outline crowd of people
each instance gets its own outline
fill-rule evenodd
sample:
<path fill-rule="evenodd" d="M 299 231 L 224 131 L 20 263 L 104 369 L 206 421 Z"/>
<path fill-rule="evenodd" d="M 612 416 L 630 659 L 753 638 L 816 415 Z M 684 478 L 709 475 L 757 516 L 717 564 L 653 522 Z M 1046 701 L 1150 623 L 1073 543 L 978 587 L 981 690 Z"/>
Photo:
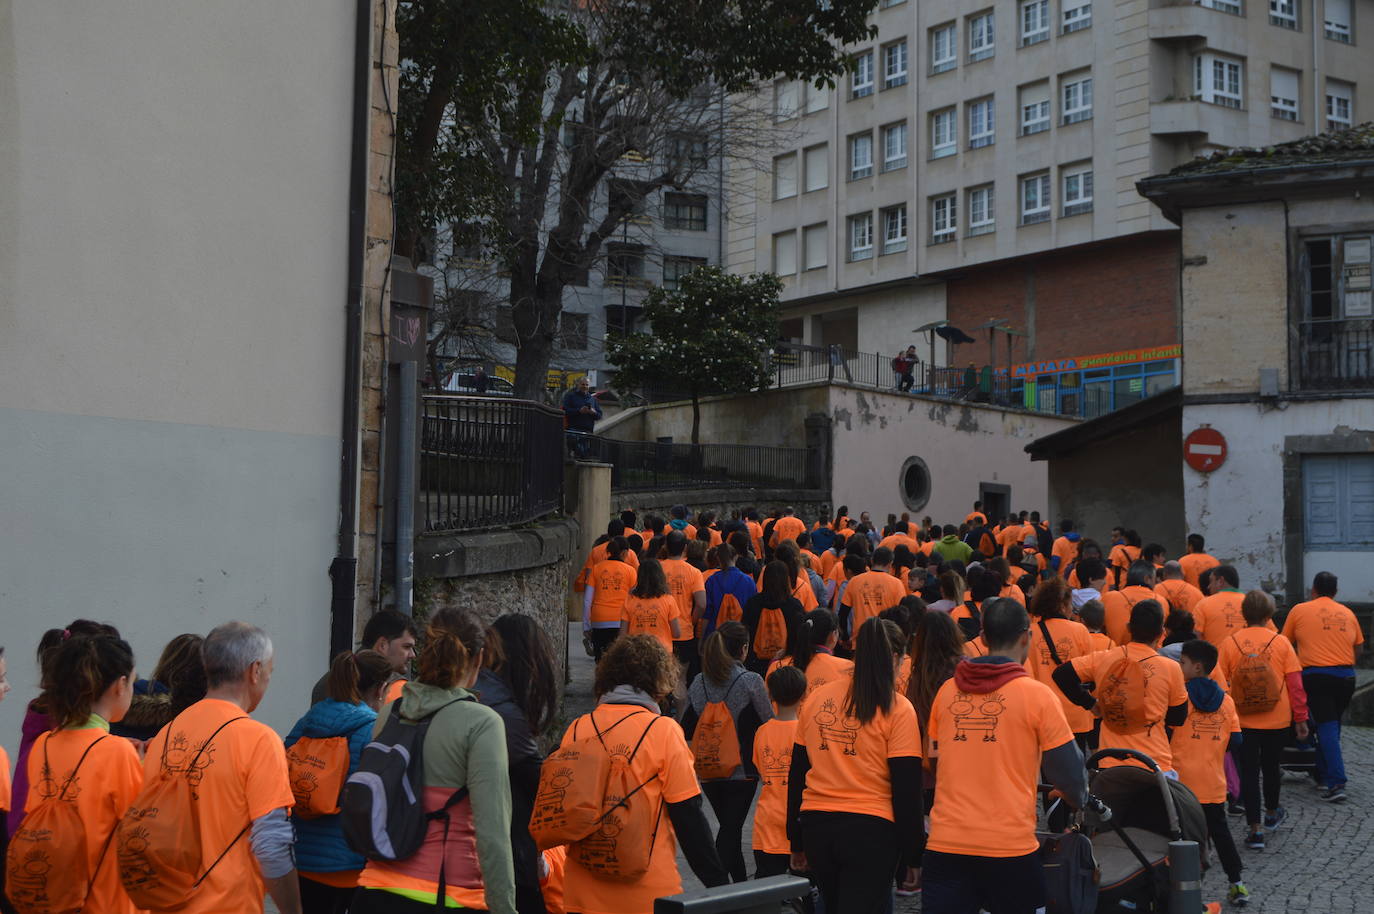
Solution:
<path fill-rule="evenodd" d="M 676 506 L 664 517 L 613 519 L 572 585 L 582 594 L 585 647 L 596 659 L 593 710 L 572 720 L 553 749 L 560 691 L 550 639 L 531 616 L 507 614 L 486 625 L 464 610 L 441 608 L 422 623 L 387 609 L 369 619 L 359 649 L 339 654 L 314 689 L 306 712 L 284 737 L 253 717 L 272 681 L 275 659 L 269 635 L 240 621 L 171 639 L 146 680 L 116 627 L 83 619 L 45 633 L 36 651 L 42 679 L 26 710 L 17 765 L 1 757 L 0 805 L 7 810 L 4 912 L 262 911 L 268 895 L 282 914 L 419 912 L 441 906 L 524 914 L 637 914 L 682 889 L 677 853 L 707 887 L 794 871 L 814 883 L 809 911 L 889 912 L 894 896 L 920 893 L 929 914 L 1030 914 L 1045 902 L 1038 829 L 1094 828 L 1105 811 L 1090 801 L 1087 756 L 1099 748 L 1139 752 L 1197 797 L 1236 906 L 1250 900 L 1227 814 L 1245 817 L 1245 844 L 1257 851 L 1284 821 L 1279 762 L 1288 744 L 1315 738 L 1322 798 L 1345 800 L 1339 719 L 1353 692 L 1360 627 L 1324 571 L 1277 630 L 1274 599 L 1258 588 L 1242 593 L 1236 569 L 1209 556 L 1198 534 L 1178 560 L 1122 527 L 1104 548 L 1063 521 L 1056 537 L 1034 513 L 990 521 L 977 504 L 960 525 L 838 515 L 806 524 L 792 509 L 721 517 Z M 10 690 L 0 649 L 0 700 Z M 751 868 L 743 839 L 752 819 Z"/>

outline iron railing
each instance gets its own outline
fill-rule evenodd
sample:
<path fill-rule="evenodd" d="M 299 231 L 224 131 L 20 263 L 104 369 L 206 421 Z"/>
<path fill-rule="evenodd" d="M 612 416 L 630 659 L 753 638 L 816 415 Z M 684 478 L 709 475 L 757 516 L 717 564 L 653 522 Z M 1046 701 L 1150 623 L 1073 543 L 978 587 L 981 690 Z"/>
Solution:
<path fill-rule="evenodd" d="M 787 343 L 776 344 L 770 358 L 770 372 L 776 387 L 823 381 L 839 381 L 876 389 L 909 390 L 915 393 L 1003 405 L 1013 405 L 1010 379 L 1004 375 L 998 375 L 989 367 L 980 368 L 934 367 L 923 361 L 912 366 L 910 388 L 891 366 L 892 357 L 875 353 L 867 353 L 836 346 L 818 347 Z"/>
<path fill-rule="evenodd" d="M 547 515 L 561 508 L 563 480 L 563 423 L 561 411 L 535 402 L 504 397 L 483 397 L 430 394 L 423 397 L 422 408 L 420 495 L 424 531 L 466 531 L 521 524 Z"/>
<path fill-rule="evenodd" d="M 613 491 L 653 490 L 669 488 L 728 487 L 807 488 L 810 453 L 807 449 L 768 446 L 626 441 L 569 433 L 570 447 L 576 457 L 611 464 Z"/>
<path fill-rule="evenodd" d="M 1303 321 L 1299 328 L 1299 389 L 1341 390 L 1374 388 L 1374 318 Z"/>

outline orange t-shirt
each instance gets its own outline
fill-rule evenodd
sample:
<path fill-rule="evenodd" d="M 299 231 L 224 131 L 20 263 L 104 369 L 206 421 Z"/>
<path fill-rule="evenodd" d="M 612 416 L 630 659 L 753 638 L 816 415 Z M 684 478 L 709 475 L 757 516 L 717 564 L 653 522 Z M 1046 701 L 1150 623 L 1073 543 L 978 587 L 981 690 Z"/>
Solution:
<path fill-rule="evenodd" d="M 637 582 L 637 570 L 621 560 L 605 560 L 594 566 L 587 583 L 594 589 L 593 598 L 589 611 L 589 622 L 594 623 L 614 623 L 620 620 L 625 600 Z"/>
<path fill-rule="evenodd" d="M 1131 640 L 1128 625 L 1132 608 L 1136 603 L 1146 599 L 1157 599 L 1153 589 L 1148 587 L 1133 585 L 1118 591 L 1103 594 L 1101 598 L 1105 614 L 1105 631 L 1117 645 L 1128 644 Z"/>
<path fill-rule="evenodd" d="M 753 762 L 759 773 L 761 784 L 754 820 L 751 845 L 755 851 L 772 854 L 790 854 L 790 845 L 786 833 L 786 813 L 788 782 L 792 753 L 798 723 L 797 719 L 781 720 L 774 718 L 762 724 L 755 733 L 753 748 Z"/>
<path fill-rule="evenodd" d="M 1077 555 L 1079 541 L 1072 541 L 1063 535 L 1054 540 L 1052 545 L 1051 556 L 1060 558 L 1057 573 L 1062 576 L 1065 570 Z"/>
<path fill-rule="evenodd" d="M 1187 722 L 1172 732 L 1171 745 L 1175 769 L 1181 782 L 1192 790 L 1201 804 L 1224 803 L 1227 791 L 1224 758 L 1232 733 L 1240 732 L 1240 725 L 1234 702 L 1229 695 L 1224 695 L 1222 704 L 1216 711 L 1203 712 L 1190 702 Z"/>
<path fill-rule="evenodd" d="M 1008 584 L 1000 591 L 998 596 L 1002 598 L 1009 598 L 1017 602 L 1025 608 L 1026 602 L 1025 592 L 1017 584 Z"/>
<path fill-rule="evenodd" d="M 806 526 L 799 518 L 789 515 L 779 519 L 774 523 L 770 545 L 775 547 L 782 542 L 794 541 L 800 533 L 806 532 Z"/>
<path fill-rule="evenodd" d="M 403 691 L 404 686 L 408 680 L 404 678 L 397 678 L 388 684 L 384 701 L 389 704 L 400 699 Z"/>
<path fill-rule="evenodd" d="M 806 693 L 807 697 L 816 689 L 835 679 L 852 675 L 854 665 L 852 660 L 837 657 L 830 653 L 816 651 L 804 671 L 808 684 Z M 771 662 L 766 672 L 770 674 L 781 666 L 794 664 L 791 657 L 783 657 Z"/>
<path fill-rule="evenodd" d="M 1194 607 L 1193 612 L 1195 629 L 1201 637 L 1220 648 L 1222 643 L 1229 635 L 1246 627 L 1241 611 L 1244 594 L 1235 590 L 1225 590 L 1202 598 Z M 1272 631 L 1278 631 L 1271 619 L 1266 627 Z"/>
<path fill-rule="evenodd" d="M 239 706 L 223 700 L 206 698 L 186 709 L 149 742 L 144 760 L 145 772 L 156 775 L 166 747 L 166 763 L 172 771 L 182 771 L 192 763 L 203 744 L 223 724 L 229 721 L 195 763 L 200 779 L 195 782 L 203 853 L 209 856 L 206 866 L 224 851 L 224 855 L 183 910 L 187 914 L 218 914 L 225 911 L 263 912 L 264 884 L 247 836 L 235 842 L 234 838 L 252 821 L 272 811 L 294 806 L 283 740 L 266 725 L 245 715 Z"/>
<path fill-rule="evenodd" d="M 1131 564 L 1140 558 L 1142 550 L 1138 547 L 1125 544 L 1117 544 L 1110 549 L 1108 570 L 1110 576 L 1113 569 L 1120 569 L 1123 573 L 1122 581 L 1125 581 L 1124 572 L 1128 571 Z"/>
<path fill-rule="evenodd" d="M 795 742 L 806 747 L 811 767 L 807 774 L 801 808 L 805 811 L 847 812 L 894 820 L 888 759 L 903 757 L 921 758 L 920 737 L 914 707 L 904 695 L 894 694 L 892 705 L 887 712 L 880 709 L 866 725 L 844 713 L 853 680 L 845 676 L 813 690 L 802 705 Z"/>
<path fill-rule="evenodd" d="M 818 607 L 819 603 L 811 584 L 809 575 L 803 570 L 797 577 L 792 594 L 801 605 L 804 612 L 808 612 Z"/>
<path fill-rule="evenodd" d="M 824 576 L 831 594 L 830 609 L 838 612 L 841 585 L 848 579 L 842 562 L 836 561 Z"/>
<path fill-rule="evenodd" d="M 628 911 L 652 911 L 656 898 L 678 894 L 683 890 L 676 863 L 676 841 L 667 813 L 661 816 L 647 871 L 633 883 L 614 882 L 597 876 L 583 867 L 572 857 L 567 858 L 564 879 L 564 909 L 584 914 L 623 914 Z M 641 790 L 651 807 L 682 802 L 698 795 L 700 789 L 693 765 L 693 757 L 680 726 L 670 718 L 660 718 L 651 726 L 630 763 L 631 781 L 644 784 Z M 631 710 L 623 705 L 603 705 L 582 718 L 581 732 L 585 733 L 591 725 L 585 718 L 594 720 L 598 729 L 605 730 Z M 645 725 L 635 721 L 611 731 L 622 739 L 609 739 L 612 754 L 630 754 Z M 562 742 L 565 747 L 571 743 L 574 727 L 569 727 Z"/>
<path fill-rule="evenodd" d="M 839 561 L 839 557 L 833 550 L 827 549 L 822 552 L 819 557 L 819 567 L 816 569 L 822 578 L 827 578 L 833 568 Z"/>
<path fill-rule="evenodd" d="M 1187 701 L 1182 669 L 1178 662 L 1158 654 L 1151 646 L 1132 642 L 1124 646 L 1079 657 L 1069 661 L 1082 681 L 1097 683 L 1100 694 L 1102 684 L 1125 654 L 1131 661 L 1144 664 L 1146 684 L 1145 705 L 1148 719 L 1153 722 L 1141 733 L 1119 733 L 1104 719 L 1100 733 L 1100 747 L 1132 749 L 1151 757 L 1163 771 L 1173 770 L 1172 754 L 1164 722 L 1167 709 Z M 1122 763 L 1111 760 L 1103 760 L 1103 768 Z"/>
<path fill-rule="evenodd" d="M 126 893 L 119 878 L 118 857 L 111 836 L 120 819 L 135 800 L 143 784 L 143 771 L 136 752 L 128 740 L 111 736 L 105 726 L 42 733 L 35 741 L 27 761 L 29 787 L 25 808 L 32 811 L 44 800 L 62 793 L 63 801 L 73 804 L 85 827 L 87 878 L 94 877 L 84 910 L 106 914 L 133 914 L 136 909 Z M 79 761 L 87 749 L 91 749 L 84 762 Z M 71 776 L 80 762 L 80 768 L 73 780 Z"/>
<path fill-rule="evenodd" d="M 578 592 L 583 591 L 593 568 L 599 563 L 606 560 L 609 542 L 605 542 L 593 547 L 583 565 L 575 581 L 574 590 Z M 637 568 L 639 564 L 639 559 L 635 551 L 626 549 L 621 558 L 633 568 Z M 631 532 L 627 530 L 627 535 Z"/>
<path fill-rule="evenodd" d="M 1091 632 L 1090 630 L 1089 635 L 1092 647 L 1092 652 L 1096 652 L 1110 649 L 1116 646 L 1114 641 L 1106 634 L 1102 632 Z"/>
<path fill-rule="evenodd" d="M 1057 665 L 1045 639 L 1038 619 L 1032 619 L 1030 627 L 1030 638 L 1028 658 L 1024 665 L 1034 678 L 1048 687 L 1060 697 L 1063 712 L 1072 732 L 1078 733 L 1090 732 L 1093 728 L 1094 717 L 1091 712 L 1069 701 L 1053 683 L 1052 674 Z M 1049 631 L 1059 658 L 1059 663 L 1066 663 L 1076 657 L 1093 653 L 1092 639 L 1086 627 L 1078 622 L 1066 619 L 1046 619 L 1045 626 Z"/>
<path fill-rule="evenodd" d="M 936 694 L 929 722 L 929 737 L 937 763 L 935 795 L 927 847 L 938 852 L 992 858 L 1024 856 L 1036 851 L 1037 786 L 1043 752 L 1068 743 L 1073 737 L 1054 692 L 1028 675 L 1010 680 L 987 694 L 962 692 L 953 677 L 944 683 Z"/>
<path fill-rule="evenodd" d="M 662 566 L 677 607 L 681 630 L 681 635 L 676 640 L 691 640 L 694 636 L 694 619 L 695 593 L 704 591 L 704 579 L 702 572 L 682 559 L 669 558 L 662 561 Z"/>
<path fill-rule="evenodd" d="M 1069 573 L 1067 580 L 1071 588 L 1080 589 L 1087 586 L 1086 584 L 1081 582 L 1078 573 L 1076 565 Z M 1112 583 L 1112 575 L 1109 573 L 1104 583 L 1102 593 L 1106 593 L 1115 589 Z"/>
<path fill-rule="evenodd" d="M 865 621 L 876 616 L 884 610 L 899 603 L 907 594 L 900 580 L 887 572 L 871 570 L 855 576 L 849 583 L 842 603 L 852 608 L 851 630 L 856 636 Z"/>
<path fill-rule="evenodd" d="M 899 545 L 903 545 L 907 546 L 908 550 L 914 554 L 919 550 L 919 545 L 913 537 L 903 533 L 895 533 L 882 539 L 879 544 L 879 548 L 887 548 L 893 551 Z"/>
<path fill-rule="evenodd" d="M 761 562 L 764 556 L 763 541 L 763 529 L 762 525 L 754 521 L 746 521 L 746 527 L 752 543 L 755 555 Z"/>
<path fill-rule="evenodd" d="M 1155 586 L 1154 590 L 1157 597 L 1165 611 L 1166 617 L 1173 607 L 1191 613 L 1196 604 L 1203 598 L 1201 591 L 1184 580 L 1172 579 L 1162 581 Z"/>
<path fill-rule="evenodd" d="M 1217 666 L 1236 692 L 1235 673 L 1243 654 L 1254 653 L 1260 655 L 1276 674 L 1279 684 L 1279 697 L 1271 709 L 1260 712 L 1240 715 L 1241 727 L 1248 729 L 1278 729 L 1287 727 L 1294 721 L 1286 679 L 1288 673 L 1301 672 L 1302 667 L 1291 643 L 1282 635 L 1262 627 L 1246 627 L 1225 638 L 1218 647 L 1219 657 Z"/>
<path fill-rule="evenodd" d="M 966 657 L 975 658 L 989 656 L 989 650 L 986 645 L 980 634 L 979 636 L 963 644 L 963 652 Z"/>
<path fill-rule="evenodd" d="M 903 655 L 896 672 L 895 685 L 895 691 L 904 695 L 908 693 L 913 659 L 910 653 Z"/>
<path fill-rule="evenodd" d="M 0 746 L 0 812 L 8 812 L 12 807 L 11 793 L 12 789 L 10 770 L 10 762 L 7 752 Z"/>
<path fill-rule="evenodd" d="M 986 524 L 987 522 L 986 516 L 980 512 L 975 511 L 966 516 L 965 523 L 971 526 L 975 526 L 979 524 Z"/>
<path fill-rule="evenodd" d="M 1204 553 L 1189 553 L 1178 559 L 1183 571 L 1185 581 L 1198 588 L 1201 573 L 1207 569 L 1219 566 L 1221 562 L 1211 555 Z"/>
<path fill-rule="evenodd" d="M 1282 633 L 1295 645 L 1302 667 L 1330 667 L 1353 666 L 1355 661 L 1355 648 L 1365 641 L 1358 620 L 1346 606 L 1328 597 L 1318 597 L 1313 600 L 1295 605 L 1286 618 Z"/>
<path fill-rule="evenodd" d="M 626 635 L 646 634 L 657 638 L 671 655 L 673 648 L 672 622 L 676 619 L 682 627 L 678 614 L 678 605 L 672 594 L 649 598 L 641 598 L 630 595 L 624 601 L 621 618 L 621 634 Z M 692 632 L 689 625 L 685 631 Z"/>

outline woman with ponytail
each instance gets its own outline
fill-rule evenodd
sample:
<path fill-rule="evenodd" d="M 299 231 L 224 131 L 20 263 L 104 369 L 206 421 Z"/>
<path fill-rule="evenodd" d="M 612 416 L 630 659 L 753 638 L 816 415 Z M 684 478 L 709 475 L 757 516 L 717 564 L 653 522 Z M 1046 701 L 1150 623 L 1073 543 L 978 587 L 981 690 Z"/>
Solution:
<path fill-rule="evenodd" d="M 421 850 L 408 859 L 394 862 L 370 860 L 359 877 L 359 889 L 349 908 L 351 914 L 397 914 L 434 908 L 436 904 L 480 909 L 499 914 L 513 914 L 516 910 L 511 841 L 511 794 L 504 725 L 498 712 L 477 702 L 472 690 L 480 671 L 485 638 L 484 628 L 467 612 L 446 607 L 429 618 L 418 659 L 419 677 L 404 684 L 400 700 L 381 709 L 374 731 L 379 733 L 391 714 L 399 713 L 403 721 L 415 722 L 430 719 L 423 752 L 423 806 L 429 813 L 442 809 L 456 791 L 466 787 L 468 794 L 449 808 L 448 822 L 431 818 Z M 446 902 L 437 898 L 441 867 L 446 881 Z"/>
<path fill-rule="evenodd" d="M 748 879 L 741 843 L 743 829 L 757 789 L 759 774 L 753 762 L 754 735 L 760 725 L 774 717 L 764 680 L 756 673 L 746 669 L 744 662 L 749 644 L 748 633 L 742 623 L 731 621 L 722 624 L 705 640 L 702 653 L 702 670 L 688 688 L 688 706 L 682 722 L 684 733 L 690 742 L 696 734 L 697 728 L 709 706 L 723 707 L 733 726 L 703 726 L 702 736 L 718 741 L 723 729 L 726 736 L 733 730 L 738 762 L 728 773 L 719 770 L 714 777 L 703 777 L 702 788 L 719 824 L 715 844 L 718 856 L 735 883 Z M 694 755 L 700 761 L 704 747 L 693 743 Z M 713 716 L 723 725 L 723 716 L 717 711 Z"/>
<path fill-rule="evenodd" d="M 66 636 L 48 651 L 43 663 L 44 690 L 39 700 L 51 723 L 51 729 L 35 740 L 27 761 L 28 796 L 25 807 L 33 814 L 45 800 L 73 804 L 84 826 L 87 892 L 82 910 L 114 914 L 133 914 L 135 908 L 122 887 L 118 872 L 118 859 L 110 843 L 114 829 L 141 789 L 144 773 L 137 752 L 129 741 L 110 735 L 110 724 L 124 718 L 134 694 L 134 657 L 130 646 L 116 635 L 102 634 Z M 78 840 L 77 836 L 56 834 L 53 841 Z M 23 841 L 24 823 L 11 839 Z M 49 879 L 70 879 L 72 875 L 52 873 Z M 10 884 L 11 893 L 20 887 Z"/>
<path fill-rule="evenodd" d="M 362 750 L 369 740 L 392 670 L 390 660 L 374 650 L 356 652 L 344 651 L 335 656 L 326 679 L 326 698 L 312 706 L 286 736 L 285 745 L 289 751 L 303 739 L 312 740 L 345 739 L 348 751 L 346 778 L 356 770 Z M 346 912 L 366 860 L 350 848 L 344 837 L 338 814 L 306 818 L 298 807 L 295 817 L 296 842 L 295 849 L 303 914 L 342 914 Z"/>
<path fill-rule="evenodd" d="M 782 665 L 794 665 L 806 675 L 808 684 L 807 694 L 830 680 L 853 674 L 854 661 L 835 656 L 834 651 L 839 637 L 837 617 L 828 609 L 819 608 L 807 613 L 793 631 L 787 655 L 771 663 L 767 671 L 769 675 Z"/>
<path fill-rule="evenodd" d="M 813 690 L 802 706 L 789 774 L 787 823 L 794 869 L 809 870 L 823 895 L 825 910 L 857 914 L 879 914 L 890 907 L 893 880 L 900 867 L 914 864 L 923 832 L 921 753 L 914 709 L 908 699 L 895 691 L 896 671 L 906 650 L 906 639 L 897 624 L 875 617 L 865 622 L 856 634 L 854 676 L 835 680 Z"/>

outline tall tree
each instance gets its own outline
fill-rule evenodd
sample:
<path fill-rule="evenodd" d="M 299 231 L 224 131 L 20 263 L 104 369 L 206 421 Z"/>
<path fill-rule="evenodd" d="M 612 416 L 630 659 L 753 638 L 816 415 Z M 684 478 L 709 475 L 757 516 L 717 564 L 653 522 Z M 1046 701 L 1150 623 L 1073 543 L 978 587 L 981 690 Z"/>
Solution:
<path fill-rule="evenodd" d="M 398 172 L 398 251 L 412 255 L 424 234 L 443 221 L 463 222 L 487 244 L 507 281 L 516 347 L 516 394 L 532 398 L 540 394 L 556 342 L 565 289 L 592 270 L 621 223 L 664 187 L 690 186 L 718 155 L 749 157 L 770 145 L 758 130 L 768 120 L 754 87 L 778 77 L 833 84 L 850 63 L 841 46 L 869 38 L 876 31 L 867 21 L 878 0 L 603 0 L 597 3 L 530 0 L 401 0 L 398 21 L 403 61 Z M 623 176 L 615 193 L 600 195 L 610 175 Z"/>
<path fill-rule="evenodd" d="M 766 356 L 777 335 L 781 282 L 774 274 L 731 275 L 716 267 L 700 267 L 683 276 L 677 290 L 653 289 L 645 299 L 645 315 L 652 327 L 652 333 L 611 334 L 608 344 L 608 359 L 618 370 L 618 381 L 628 388 L 666 382 L 689 393 L 693 406 L 692 444 L 700 443 L 700 396 L 717 393 L 742 393 L 767 387 L 771 377 Z"/>

